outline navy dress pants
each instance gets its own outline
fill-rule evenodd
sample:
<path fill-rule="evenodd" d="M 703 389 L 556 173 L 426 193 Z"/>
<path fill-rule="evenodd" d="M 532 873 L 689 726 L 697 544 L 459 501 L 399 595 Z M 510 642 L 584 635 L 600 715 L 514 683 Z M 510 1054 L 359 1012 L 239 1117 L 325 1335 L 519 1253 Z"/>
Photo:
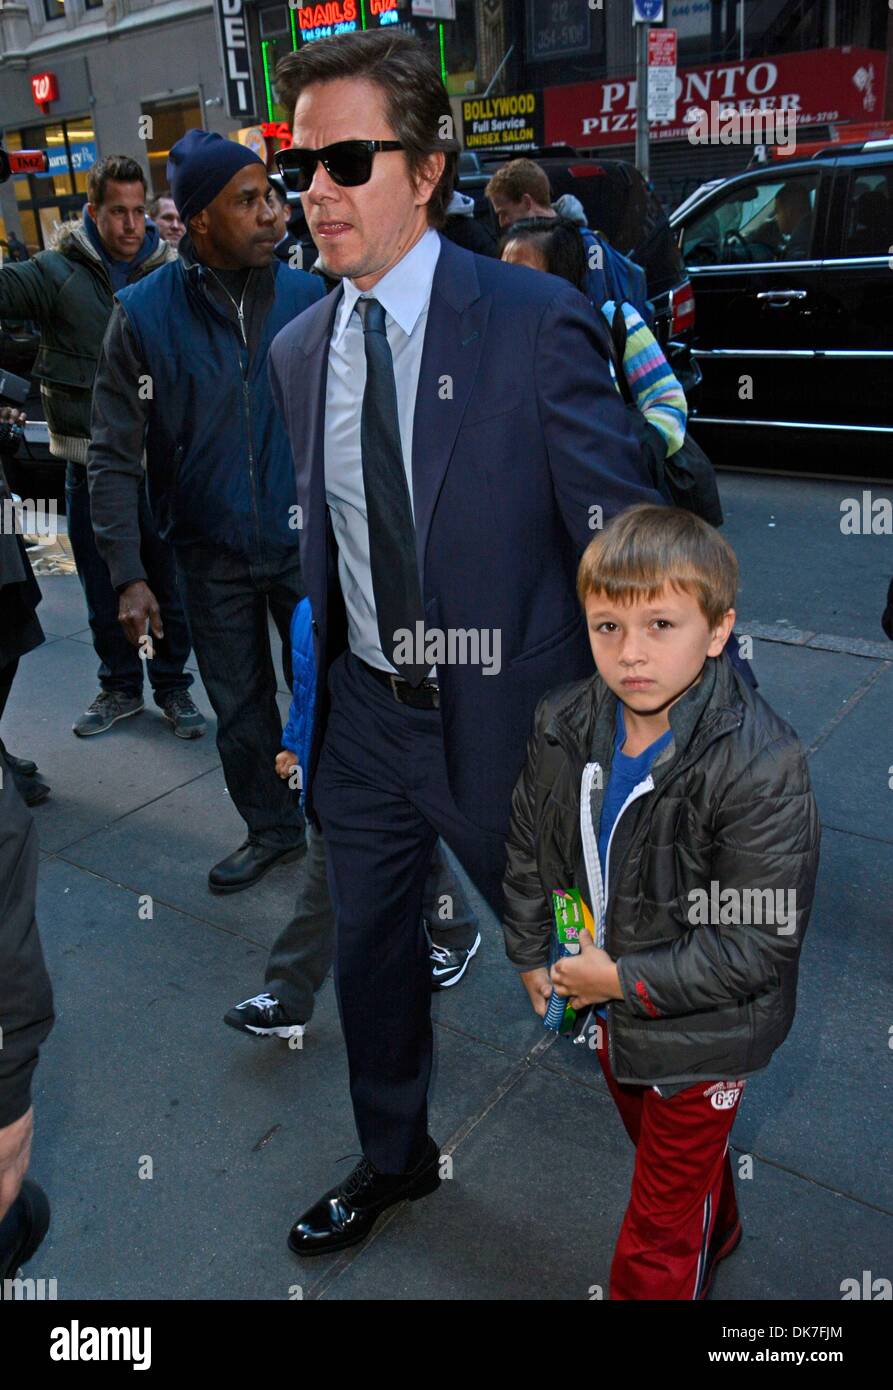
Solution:
<path fill-rule="evenodd" d="M 348 1055 L 352 1102 L 363 1153 L 384 1173 L 404 1173 L 414 1166 L 424 1150 L 427 1133 L 427 1094 L 432 1062 L 431 973 L 422 915 L 423 892 L 437 835 L 442 837 L 495 912 L 501 915 L 505 838 L 474 826 L 457 808 L 448 787 L 440 710 L 414 709 L 399 703 L 346 651 L 329 668 L 331 712 L 311 793 L 321 823 L 327 845 L 329 882 L 336 915 L 335 984 Z"/>

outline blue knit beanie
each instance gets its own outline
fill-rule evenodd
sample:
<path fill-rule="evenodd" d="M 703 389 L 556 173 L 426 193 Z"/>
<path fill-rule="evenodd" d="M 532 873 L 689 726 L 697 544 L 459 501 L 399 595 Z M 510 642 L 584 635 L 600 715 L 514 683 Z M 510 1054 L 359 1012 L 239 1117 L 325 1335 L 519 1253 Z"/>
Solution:
<path fill-rule="evenodd" d="M 170 193 L 182 221 L 185 225 L 211 202 L 239 170 L 250 164 L 264 164 L 248 147 L 217 134 L 199 129 L 190 129 L 170 149 L 167 165 L 167 179 Z"/>

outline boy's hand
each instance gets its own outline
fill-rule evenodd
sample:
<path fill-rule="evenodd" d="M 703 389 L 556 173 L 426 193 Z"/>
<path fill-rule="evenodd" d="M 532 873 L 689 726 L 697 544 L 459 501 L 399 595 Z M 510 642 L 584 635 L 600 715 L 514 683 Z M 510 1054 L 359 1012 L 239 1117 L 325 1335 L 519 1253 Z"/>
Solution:
<path fill-rule="evenodd" d="M 521 973 L 520 978 L 526 989 L 535 1012 L 541 1017 L 545 1016 L 553 990 L 548 968 L 542 967 L 533 970 Z"/>
<path fill-rule="evenodd" d="M 286 781 L 294 769 L 298 767 L 297 758 L 293 753 L 287 750 L 282 750 L 276 755 L 275 762 L 275 769 L 279 777 Z"/>
<path fill-rule="evenodd" d="M 581 931 L 580 938 L 581 951 L 578 955 L 561 958 L 551 968 L 551 981 L 557 994 L 568 999 L 572 1008 L 579 1010 L 591 1004 L 601 1004 L 610 999 L 622 999 L 623 995 L 616 966 L 606 951 L 595 946 L 588 931 Z"/>

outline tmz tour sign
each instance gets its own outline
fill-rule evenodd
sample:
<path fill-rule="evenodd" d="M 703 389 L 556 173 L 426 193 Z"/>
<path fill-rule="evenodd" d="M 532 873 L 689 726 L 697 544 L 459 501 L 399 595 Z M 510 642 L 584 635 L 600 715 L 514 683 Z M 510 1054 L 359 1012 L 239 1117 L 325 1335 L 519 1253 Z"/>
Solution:
<path fill-rule="evenodd" d="M 542 102 L 540 93 L 525 92 L 511 95 L 468 98 L 462 100 L 463 144 L 467 150 L 490 148 L 513 151 L 529 150 L 542 144 Z"/>
<path fill-rule="evenodd" d="M 656 141 L 685 138 L 694 122 L 715 102 L 726 112 L 784 111 L 795 126 L 869 120 L 882 113 L 887 56 L 881 51 L 849 47 L 679 69 L 676 80 L 676 114 L 674 120 L 650 122 L 650 138 Z M 544 96 L 545 142 L 583 147 L 633 143 L 636 135 L 636 84 L 633 76 L 545 89 Z"/>

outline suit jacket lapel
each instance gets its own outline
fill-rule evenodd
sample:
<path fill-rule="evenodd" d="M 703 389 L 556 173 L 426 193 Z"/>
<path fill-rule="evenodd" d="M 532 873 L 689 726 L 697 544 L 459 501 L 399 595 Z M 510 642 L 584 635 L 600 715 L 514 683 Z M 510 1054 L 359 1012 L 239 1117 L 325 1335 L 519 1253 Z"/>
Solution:
<path fill-rule="evenodd" d="M 443 238 L 433 281 L 414 414 L 412 456 L 413 502 L 419 570 L 424 577 L 425 557 L 433 514 L 455 441 L 477 373 L 490 307 L 490 298 L 482 298 L 473 257 Z"/>
<path fill-rule="evenodd" d="M 306 540 L 302 553 L 305 587 L 315 600 L 313 617 L 324 623 L 327 591 L 327 530 L 328 518 L 325 488 L 325 456 L 324 452 L 326 388 L 329 344 L 337 311 L 343 295 L 343 287 L 337 287 L 321 303 L 321 309 L 306 333 L 295 341 L 304 357 L 291 379 L 290 386 L 298 386 L 294 421 L 304 433 L 305 447 L 295 452 L 296 474 L 299 495 L 309 498 L 310 516 L 303 518 Z"/>

